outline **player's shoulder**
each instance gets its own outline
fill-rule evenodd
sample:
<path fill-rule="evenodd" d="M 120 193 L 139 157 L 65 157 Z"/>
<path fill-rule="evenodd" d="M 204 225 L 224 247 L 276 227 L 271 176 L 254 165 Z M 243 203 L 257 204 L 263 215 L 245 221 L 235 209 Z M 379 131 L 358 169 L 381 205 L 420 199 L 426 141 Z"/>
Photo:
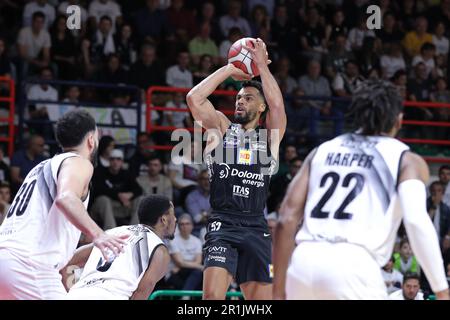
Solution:
<path fill-rule="evenodd" d="M 419 155 L 409 150 L 407 150 L 404 154 L 402 158 L 402 168 L 406 166 L 410 166 L 415 168 L 416 169 L 424 169 L 424 168 L 428 169 L 428 166 L 425 160 Z"/>
<path fill-rule="evenodd" d="M 64 170 L 68 170 L 76 172 L 84 172 L 92 174 L 94 169 L 93 164 L 89 160 L 79 156 L 73 155 L 66 155 L 66 159 L 65 157 L 63 164 L 62 162 L 62 168 L 63 166 Z"/>
<path fill-rule="evenodd" d="M 401 182 L 410 179 L 419 179 L 426 183 L 429 178 L 429 169 L 427 164 L 425 160 L 419 155 L 415 153 L 408 150 L 403 154 L 400 165 L 400 177 L 399 182 Z"/>

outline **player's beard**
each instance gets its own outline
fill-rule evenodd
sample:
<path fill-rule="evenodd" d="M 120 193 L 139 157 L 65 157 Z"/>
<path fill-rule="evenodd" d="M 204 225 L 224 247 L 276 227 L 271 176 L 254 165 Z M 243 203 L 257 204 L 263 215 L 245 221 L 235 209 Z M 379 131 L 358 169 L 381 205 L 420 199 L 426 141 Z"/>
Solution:
<path fill-rule="evenodd" d="M 246 125 L 248 123 L 252 121 L 256 118 L 256 111 L 244 111 L 240 114 L 235 113 L 234 115 L 234 118 L 235 122 L 242 125 Z"/>
<path fill-rule="evenodd" d="M 174 240 L 175 236 L 175 234 L 174 233 L 170 234 L 167 238 L 169 240 Z"/>
<path fill-rule="evenodd" d="M 97 168 L 98 160 L 98 145 L 96 145 L 93 150 L 91 154 L 90 159 L 91 162 L 95 169 L 96 166 Z"/>

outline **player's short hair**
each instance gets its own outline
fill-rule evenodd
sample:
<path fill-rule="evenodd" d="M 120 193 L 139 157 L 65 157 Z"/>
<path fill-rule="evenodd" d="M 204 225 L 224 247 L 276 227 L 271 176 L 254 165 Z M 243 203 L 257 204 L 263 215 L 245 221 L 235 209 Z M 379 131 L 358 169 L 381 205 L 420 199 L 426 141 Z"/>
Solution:
<path fill-rule="evenodd" d="M 45 20 L 46 16 L 45 15 L 42 11 L 37 11 L 33 13 L 32 17 L 32 21 L 33 21 L 38 18 L 41 18 Z"/>
<path fill-rule="evenodd" d="M 439 175 L 442 171 L 446 170 L 450 170 L 450 166 L 448 165 L 442 165 L 439 169 Z"/>
<path fill-rule="evenodd" d="M 68 148 L 75 147 L 81 144 L 84 139 L 88 133 L 96 130 L 96 124 L 94 118 L 85 110 L 81 109 L 77 109 L 68 112 L 61 117 L 58 121 L 56 125 L 56 139 L 62 148 Z"/>
<path fill-rule="evenodd" d="M 444 190 L 445 188 L 445 187 L 443 183 L 438 180 L 433 182 L 432 182 L 429 187 L 430 192 L 434 186 L 441 186 Z"/>
<path fill-rule="evenodd" d="M 406 272 L 404 275 L 403 280 L 403 284 L 405 284 L 407 280 L 414 279 L 418 280 L 420 283 L 420 277 L 417 273 L 411 272 Z"/>
<path fill-rule="evenodd" d="M 262 114 L 261 113 L 261 118 L 265 119 L 264 118 L 266 115 L 269 109 L 268 106 L 266 99 L 264 95 L 263 87 L 261 82 L 253 80 L 249 80 L 242 83 L 242 88 L 253 87 L 257 89 L 260 95 L 261 96 L 266 107 Z"/>
<path fill-rule="evenodd" d="M 138 209 L 138 215 L 140 223 L 152 226 L 156 225 L 160 217 L 168 213 L 168 211 L 172 206 L 171 201 L 166 196 L 158 195 L 150 195 L 143 198 L 140 203 Z"/>
<path fill-rule="evenodd" d="M 353 95 L 349 115 L 354 117 L 354 123 L 356 127 L 362 129 L 362 134 L 369 135 L 374 135 L 389 132 L 393 127 L 398 116 L 403 110 L 403 100 L 397 88 L 388 81 L 376 79 L 371 79 L 363 82 Z"/>

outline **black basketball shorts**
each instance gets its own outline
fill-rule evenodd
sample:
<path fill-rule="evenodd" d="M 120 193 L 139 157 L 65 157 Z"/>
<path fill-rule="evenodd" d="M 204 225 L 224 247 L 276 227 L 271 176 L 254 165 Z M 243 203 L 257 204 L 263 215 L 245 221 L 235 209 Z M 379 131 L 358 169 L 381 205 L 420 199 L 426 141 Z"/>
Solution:
<path fill-rule="evenodd" d="M 272 239 L 264 216 L 255 216 L 243 217 L 242 214 L 223 213 L 217 214 L 213 212 L 211 216 L 208 220 L 208 231 L 205 237 L 205 243 L 203 249 L 204 264 L 205 269 L 212 266 L 225 268 L 235 279 L 238 285 L 250 281 L 254 281 L 268 283 L 272 283 Z"/>

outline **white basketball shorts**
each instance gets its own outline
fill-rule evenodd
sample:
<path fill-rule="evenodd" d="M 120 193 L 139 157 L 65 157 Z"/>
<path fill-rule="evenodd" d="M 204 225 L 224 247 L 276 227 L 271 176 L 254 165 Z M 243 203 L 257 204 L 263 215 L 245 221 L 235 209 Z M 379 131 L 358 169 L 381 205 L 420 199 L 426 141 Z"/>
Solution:
<path fill-rule="evenodd" d="M 311 242 L 301 242 L 294 251 L 287 271 L 286 290 L 286 298 L 292 300 L 315 299 L 322 300 L 336 300 L 340 299 L 359 300 L 363 299 L 370 300 L 387 299 L 387 292 L 379 266 L 365 248 L 356 245 L 347 243 Z"/>
<path fill-rule="evenodd" d="M 0 300 L 52 300 L 63 299 L 67 293 L 61 281 L 61 276 L 57 270 L 49 266 L 44 266 L 39 264 L 34 261 L 18 255 L 5 249 L 0 249 Z"/>

